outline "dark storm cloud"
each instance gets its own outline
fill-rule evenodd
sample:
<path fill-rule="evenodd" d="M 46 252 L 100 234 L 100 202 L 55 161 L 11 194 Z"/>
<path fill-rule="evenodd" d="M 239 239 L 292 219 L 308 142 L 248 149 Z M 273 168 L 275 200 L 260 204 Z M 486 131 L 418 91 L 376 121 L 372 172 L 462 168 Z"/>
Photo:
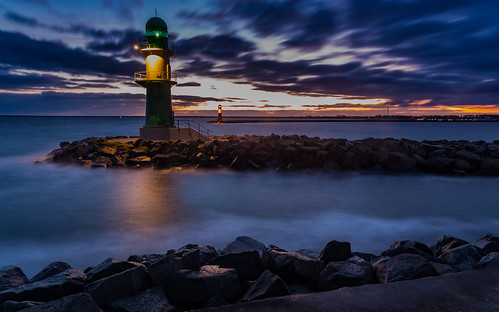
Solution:
<path fill-rule="evenodd" d="M 144 106 L 144 96 L 141 94 L 133 94 L 125 93 L 117 94 L 95 93 L 75 93 L 53 92 L 43 92 L 40 94 L 24 94 L 0 93 L 2 100 L 0 106 L 0 114 L 25 114 L 27 113 L 37 115 L 65 114 L 86 115 L 108 115 L 131 114 L 139 112 Z"/>
<path fill-rule="evenodd" d="M 441 1 L 425 0 L 401 1 L 369 0 L 354 0 L 327 6 L 325 1 L 272 1 L 268 0 L 242 1 L 219 0 L 216 9 L 208 13 L 183 12 L 181 16 L 186 19 L 201 20 L 210 18 L 223 26 L 243 23 L 247 29 L 262 37 L 279 38 L 282 47 L 312 50 L 332 42 L 351 51 L 338 53 L 357 60 L 341 65 L 323 65 L 331 55 L 315 60 L 304 60 L 289 62 L 282 60 L 269 60 L 251 51 L 245 54 L 235 54 L 222 65 L 207 60 L 197 53 L 198 61 L 186 62 L 179 72 L 221 79 L 229 79 L 236 83 L 250 84 L 257 90 L 288 93 L 303 96 L 337 96 L 347 99 L 384 98 L 390 100 L 392 105 L 411 106 L 415 102 L 426 99 L 434 99 L 425 106 L 446 105 L 498 104 L 497 94 L 499 77 L 499 24 L 495 21 L 499 4 L 495 1 L 445 0 Z M 412 70 L 392 70 L 392 66 L 411 66 Z M 368 65 L 366 61 L 373 58 L 383 61 Z M 192 55 L 198 46 L 194 45 L 187 55 Z"/>
<path fill-rule="evenodd" d="M 233 59 L 244 53 L 255 51 L 255 44 L 239 37 L 228 34 L 223 34 L 215 36 L 205 35 L 197 36 L 187 39 L 176 40 L 175 47 L 177 57 L 184 59 L 192 59 L 195 55 L 200 55 L 220 60 L 228 60 Z"/>
<path fill-rule="evenodd" d="M 196 82 L 185 82 L 187 83 L 182 83 L 175 85 L 178 87 L 200 87 L 201 85 L 200 83 Z"/>
<path fill-rule="evenodd" d="M 111 57 L 95 55 L 78 48 L 74 49 L 70 48 L 59 42 L 55 42 L 42 40 L 36 40 L 22 34 L 3 31 L 0 30 L 0 63 L 9 64 L 20 68 L 51 71 L 61 71 L 79 74 L 112 75 L 117 75 L 130 76 L 133 72 L 143 70 L 143 65 L 137 61 L 127 61 L 121 62 Z M 12 53 L 11 47 L 16 47 L 15 53 Z"/>

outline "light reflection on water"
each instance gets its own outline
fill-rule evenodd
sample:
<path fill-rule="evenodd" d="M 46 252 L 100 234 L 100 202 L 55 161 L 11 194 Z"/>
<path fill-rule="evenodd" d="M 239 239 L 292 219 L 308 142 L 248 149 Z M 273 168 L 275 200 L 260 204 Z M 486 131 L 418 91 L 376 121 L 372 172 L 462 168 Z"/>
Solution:
<path fill-rule="evenodd" d="M 219 249 L 239 235 L 251 236 L 267 244 L 272 244 L 291 250 L 312 247 L 322 247 L 331 239 L 351 241 L 353 250 L 378 253 L 397 239 L 414 239 L 429 243 L 433 242 L 439 234 L 448 234 L 471 240 L 499 228 L 499 212 L 496 206 L 499 196 L 495 189 L 499 178 L 463 178 L 428 176 L 390 176 L 347 173 L 334 175 L 317 173 L 296 174 L 265 172 L 238 173 L 223 171 L 190 171 L 178 173 L 150 170 L 98 170 L 44 165 L 25 170 L 0 167 L 1 181 L 0 203 L 9 203 L 0 210 L 2 225 L 0 232 L 0 266 L 11 264 L 19 265 L 31 276 L 51 261 L 62 260 L 81 268 L 96 264 L 108 257 L 126 258 L 132 253 L 158 253 L 190 243 L 212 244 Z"/>

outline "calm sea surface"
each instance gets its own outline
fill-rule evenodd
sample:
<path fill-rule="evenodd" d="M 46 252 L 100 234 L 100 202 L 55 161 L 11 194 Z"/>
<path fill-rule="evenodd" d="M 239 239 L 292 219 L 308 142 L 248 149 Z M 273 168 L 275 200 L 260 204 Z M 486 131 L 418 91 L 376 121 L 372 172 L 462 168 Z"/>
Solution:
<path fill-rule="evenodd" d="M 37 117 L 0 117 L 0 266 L 11 264 L 19 265 L 30 277 L 52 261 L 65 261 L 78 268 L 93 266 L 108 257 L 127 258 L 129 254 L 158 253 L 193 242 L 207 244 L 222 248 L 239 235 L 248 235 L 267 244 L 273 244 L 288 250 L 323 246 L 331 239 L 350 241 L 354 251 L 379 253 L 397 239 L 411 239 L 430 244 L 441 234 L 453 235 L 468 240 L 474 240 L 488 232 L 499 233 L 499 178 L 471 177 L 451 177 L 427 175 L 385 175 L 354 173 L 327 174 L 258 172 L 238 173 L 227 171 L 186 171 L 175 173 L 151 170 L 105 170 L 49 165 L 33 165 L 33 161 L 41 159 L 61 142 L 96 136 L 137 135 L 143 118 Z M 303 134 L 311 136 L 357 139 L 366 137 L 424 139 L 459 139 L 492 141 L 499 139 L 499 123 L 311 123 L 205 124 L 206 119 L 193 119 L 208 127 L 216 134 Z"/>

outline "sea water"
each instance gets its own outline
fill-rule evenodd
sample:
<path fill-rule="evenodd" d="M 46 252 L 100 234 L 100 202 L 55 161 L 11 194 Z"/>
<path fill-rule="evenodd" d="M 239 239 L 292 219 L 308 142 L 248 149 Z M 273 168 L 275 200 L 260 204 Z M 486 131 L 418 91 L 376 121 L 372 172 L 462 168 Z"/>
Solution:
<path fill-rule="evenodd" d="M 143 118 L 41 117 L 0 117 L 0 267 L 11 264 L 18 265 L 31 277 L 52 261 L 66 261 L 74 267 L 83 269 L 97 264 L 108 257 L 126 259 L 130 254 L 159 253 L 190 243 L 210 244 L 220 249 L 239 235 L 250 236 L 266 244 L 273 244 L 285 249 L 321 248 L 330 240 L 350 241 L 353 250 L 378 254 L 396 240 L 409 239 L 432 244 L 441 233 L 472 241 L 489 232 L 499 232 L 499 177 L 456 177 L 432 175 L 389 175 L 348 172 L 334 174 L 314 173 L 234 172 L 227 170 L 196 171 L 190 170 L 177 172 L 154 170 L 93 169 L 49 164 L 33 165 L 63 141 L 71 141 L 84 138 L 123 135 L 137 135 Z M 307 123 L 209 124 L 203 119 L 196 119 L 216 134 L 303 134 L 311 136 L 357 139 L 372 136 L 417 139 L 459 139 L 492 141 L 499 139 L 499 123 Z"/>

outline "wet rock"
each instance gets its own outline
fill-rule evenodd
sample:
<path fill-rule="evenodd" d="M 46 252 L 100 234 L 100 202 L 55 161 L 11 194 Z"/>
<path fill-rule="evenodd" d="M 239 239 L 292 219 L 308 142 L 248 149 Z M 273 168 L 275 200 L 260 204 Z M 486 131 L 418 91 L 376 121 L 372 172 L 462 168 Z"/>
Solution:
<path fill-rule="evenodd" d="M 236 156 L 232 162 L 231 161 L 230 167 L 235 170 L 243 170 L 247 169 L 250 165 L 247 158 L 244 154 L 239 154 L 241 155 Z"/>
<path fill-rule="evenodd" d="M 65 271 L 66 270 L 71 269 L 71 266 L 65 262 L 53 262 L 44 268 L 37 274 L 32 278 L 28 281 L 31 283 L 38 281 L 40 281 L 60 273 Z"/>
<path fill-rule="evenodd" d="M 267 298 L 281 296 L 289 295 L 291 293 L 284 281 L 277 275 L 273 274 L 269 271 L 265 270 L 258 278 L 255 282 L 251 283 L 251 284 L 248 290 L 244 295 L 241 301 L 249 301 Z"/>
<path fill-rule="evenodd" d="M 119 273 L 99 279 L 85 286 L 84 291 L 90 294 L 94 301 L 100 306 L 104 305 L 116 299 L 129 296 L 138 291 L 147 288 L 151 285 L 151 280 L 145 266 L 141 264 L 136 264 L 135 267 L 131 268 Z"/>
<path fill-rule="evenodd" d="M 262 261 L 265 268 L 278 275 L 284 280 L 289 283 L 303 283 L 314 288 L 318 286 L 319 275 L 325 265 L 321 260 L 314 259 L 295 252 L 290 252 L 271 245 L 262 252 Z"/>
<path fill-rule="evenodd" d="M 382 283 L 420 278 L 430 276 L 436 276 L 438 273 L 428 260 L 421 256 L 413 254 L 401 254 L 388 259 L 377 262 L 374 266 L 378 280 Z"/>
<path fill-rule="evenodd" d="M 166 254 L 146 254 L 144 255 L 132 255 L 126 260 L 128 261 L 140 263 L 144 265 L 148 268 L 152 264 L 160 260 L 166 256 Z"/>
<path fill-rule="evenodd" d="M 231 268 L 235 269 L 238 275 L 241 285 L 248 281 L 257 279 L 263 271 L 263 267 L 261 259 L 259 253 L 256 251 L 244 251 L 239 253 L 230 253 L 226 255 L 223 255 L 213 259 L 208 262 L 209 265 L 217 265 L 222 268 Z"/>
<path fill-rule="evenodd" d="M 303 255 L 314 259 L 318 259 L 320 256 L 322 250 L 319 248 L 309 248 L 305 249 L 297 250 L 296 252 Z"/>
<path fill-rule="evenodd" d="M 252 238 L 245 236 L 238 236 L 234 241 L 230 243 L 222 250 L 222 254 L 236 253 L 246 251 L 254 251 L 252 250 L 258 251 L 261 256 L 262 251 L 267 247 L 265 245 Z"/>
<path fill-rule="evenodd" d="M 387 158 L 383 164 L 384 168 L 391 171 L 410 171 L 416 168 L 416 160 L 405 154 L 398 152 L 389 152 Z"/>
<path fill-rule="evenodd" d="M 87 284 L 95 281 L 115 274 L 120 273 L 126 270 L 137 266 L 137 263 L 130 262 L 126 261 L 122 261 L 117 259 L 112 258 L 108 258 L 92 269 L 86 273 L 87 275 Z"/>
<path fill-rule="evenodd" d="M 136 166 L 147 166 L 151 165 L 151 158 L 148 156 L 137 156 L 139 157 L 129 158 L 127 161 L 127 165 Z"/>
<path fill-rule="evenodd" d="M 486 268 L 492 268 L 499 269 L 499 252 L 492 252 L 481 258 L 478 264 L 479 267 Z"/>
<path fill-rule="evenodd" d="M 492 252 L 499 252 L 499 237 L 495 236 L 492 234 L 488 234 L 483 237 L 474 243 L 473 244 L 478 250 L 482 255 L 486 255 Z"/>
<path fill-rule="evenodd" d="M 448 263 L 454 268 L 460 271 L 472 270 L 476 268 L 481 258 L 481 256 L 477 250 L 472 244 L 468 244 L 453 248 L 445 251 L 438 257 Z"/>
<path fill-rule="evenodd" d="M 59 312 L 74 311 L 97 312 L 103 312 L 99 307 L 92 299 L 88 294 L 84 293 L 79 293 L 72 295 L 68 296 L 55 300 L 51 301 L 22 310 L 24 312 Z"/>
<path fill-rule="evenodd" d="M 476 154 L 465 150 L 460 150 L 462 151 L 457 151 L 454 155 L 456 158 L 465 160 L 469 162 L 474 163 L 472 162 L 478 163 L 481 161 L 481 157 Z"/>
<path fill-rule="evenodd" d="M 318 259 L 322 261 L 326 264 L 332 261 L 344 261 L 348 259 L 352 256 L 350 244 L 349 242 L 341 242 L 334 240 L 328 242 L 322 251 Z"/>
<path fill-rule="evenodd" d="M 440 235 L 437 239 L 437 241 L 435 247 L 435 256 L 439 257 L 442 253 L 448 250 L 464 245 L 465 245 L 469 243 L 461 239 L 450 236 L 442 235 Z"/>
<path fill-rule="evenodd" d="M 129 156 L 130 158 L 134 158 L 144 156 L 149 156 L 149 148 L 146 146 L 139 146 L 129 152 Z"/>
<path fill-rule="evenodd" d="M 101 146 L 97 151 L 98 154 L 101 155 L 109 157 L 115 156 L 114 155 L 116 152 L 116 148 L 114 148 L 107 146 Z"/>
<path fill-rule="evenodd" d="M 450 158 L 442 157 L 433 157 L 426 160 L 425 164 L 428 171 L 438 173 L 445 173 L 443 174 L 449 173 L 452 167 L 454 161 Z"/>
<path fill-rule="evenodd" d="M 145 311 L 150 312 L 162 312 L 175 311 L 175 308 L 169 303 L 167 298 L 164 292 L 162 287 L 154 287 L 139 292 L 129 297 L 118 299 L 112 302 L 108 305 L 110 311 L 123 312 L 141 312 Z"/>
<path fill-rule="evenodd" d="M 31 301 L 23 301 L 19 302 L 15 301 L 7 301 L 1 304 L 0 305 L 0 311 L 5 312 L 15 312 L 19 311 L 42 304 L 43 304 L 43 302 Z"/>
<path fill-rule="evenodd" d="M 69 269 L 65 271 L 43 280 L 28 284 L 15 288 L 11 288 L 0 292 L 0 302 L 9 300 L 16 301 L 42 301 L 44 302 L 56 299 L 72 294 L 80 292 L 83 288 L 87 276 L 81 270 L 73 269 Z"/>
<path fill-rule="evenodd" d="M 21 286 L 28 283 L 28 279 L 22 270 L 16 266 L 11 265 L 5 266 L 0 268 L 0 292 L 7 289 Z"/>
<path fill-rule="evenodd" d="M 416 254 L 422 256 L 426 258 L 433 258 L 433 252 L 424 244 L 416 241 L 405 240 L 401 241 L 397 241 L 391 244 L 389 248 L 381 253 L 382 256 L 387 256 L 392 257 L 401 254 Z"/>
<path fill-rule="evenodd" d="M 92 161 L 91 167 L 96 168 L 100 168 L 98 167 L 104 168 L 108 168 L 106 167 L 112 166 L 112 162 L 110 158 L 109 157 L 101 156 L 96 156 Z"/>
<path fill-rule="evenodd" d="M 368 253 L 358 252 L 352 252 L 352 256 L 354 257 L 356 256 L 360 258 L 365 260 L 366 261 L 371 263 L 378 259 L 378 258 L 376 255 Z"/>
<path fill-rule="evenodd" d="M 203 307 L 210 301 L 210 305 L 223 304 L 229 302 L 234 302 L 241 295 L 237 273 L 234 269 L 223 268 L 213 265 L 205 265 L 197 271 L 189 270 L 180 270 L 175 272 L 171 277 L 167 287 L 168 299 L 174 306 L 180 309 L 191 309 Z"/>
<path fill-rule="evenodd" d="M 330 262 L 320 274 L 320 289 L 324 291 L 327 290 L 333 290 L 345 287 L 357 286 L 374 283 L 377 281 L 375 271 L 372 265 L 368 262 L 359 257 L 354 257 L 346 261 Z"/>
<path fill-rule="evenodd" d="M 169 253 L 163 258 L 154 263 L 149 266 L 149 273 L 155 285 L 166 285 L 172 273 L 178 270 L 184 269 L 197 270 L 211 260 L 218 256 L 217 252 L 212 246 L 192 244 L 187 245 L 182 247 L 174 252 Z"/>

